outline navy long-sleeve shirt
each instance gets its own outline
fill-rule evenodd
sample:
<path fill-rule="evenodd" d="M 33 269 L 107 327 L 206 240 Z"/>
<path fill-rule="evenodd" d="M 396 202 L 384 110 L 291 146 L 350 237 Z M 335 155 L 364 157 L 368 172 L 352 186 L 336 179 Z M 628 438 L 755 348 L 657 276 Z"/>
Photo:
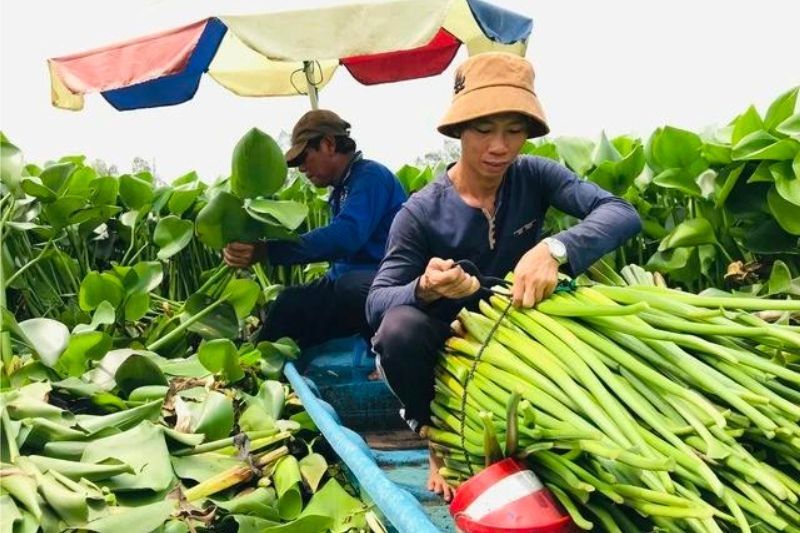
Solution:
<path fill-rule="evenodd" d="M 511 165 L 497 194 L 494 221 L 480 209 L 467 205 L 459 195 L 445 172 L 407 201 L 394 220 L 389 236 L 386 255 L 381 264 L 367 299 L 366 312 L 370 326 L 377 328 L 385 312 L 390 308 L 401 305 L 425 306 L 415 296 L 416 283 L 432 257 L 457 260 L 468 259 L 475 263 L 483 274 L 502 277 L 514 269 L 519 259 L 539 241 L 546 211 L 551 206 L 583 220 L 578 224 L 553 236 L 567 247 L 568 269 L 572 275 L 578 275 L 598 259 L 640 231 L 641 222 L 637 212 L 631 205 L 590 182 L 582 180 L 567 168 L 549 159 L 520 155 Z M 440 300 L 431 305 L 439 309 L 433 314 L 448 319 L 471 299 L 459 300 Z"/>
<path fill-rule="evenodd" d="M 268 245 L 268 256 L 271 263 L 277 265 L 301 264 L 328 260 L 331 264 L 327 276 L 334 279 L 346 272 L 356 270 L 376 270 L 385 252 L 388 233 L 394 217 L 406 199 L 405 192 L 395 175 L 385 166 L 377 162 L 361 158 L 359 151 L 339 182 L 334 187 L 329 198 L 332 219 L 328 225 L 301 235 L 299 241 L 270 241 Z"/>

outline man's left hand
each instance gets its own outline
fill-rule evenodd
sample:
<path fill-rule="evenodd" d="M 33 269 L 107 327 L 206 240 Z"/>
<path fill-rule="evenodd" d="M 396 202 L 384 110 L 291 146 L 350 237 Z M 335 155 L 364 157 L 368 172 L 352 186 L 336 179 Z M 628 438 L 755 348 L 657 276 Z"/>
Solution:
<path fill-rule="evenodd" d="M 512 300 L 515 307 L 530 308 L 551 295 L 557 286 L 558 280 L 558 262 L 551 256 L 549 246 L 544 243 L 539 243 L 525 254 L 519 261 L 514 270 L 514 279 L 512 287 Z"/>

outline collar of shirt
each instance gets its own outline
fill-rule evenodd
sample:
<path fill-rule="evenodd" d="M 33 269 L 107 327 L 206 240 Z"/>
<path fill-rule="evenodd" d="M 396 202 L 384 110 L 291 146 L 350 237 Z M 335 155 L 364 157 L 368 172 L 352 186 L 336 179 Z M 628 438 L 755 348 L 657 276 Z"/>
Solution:
<path fill-rule="evenodd" d="M 359 161 L 363 160 L 363 155 L 361 151 L 357 151 L 349 161 L 341 177 L 335 185 L 333 190 L 329 198 L 329 203 L 334 214 L 338 213 L 345 191 L 345 187 L 351 176 L 353 166 Z"/>

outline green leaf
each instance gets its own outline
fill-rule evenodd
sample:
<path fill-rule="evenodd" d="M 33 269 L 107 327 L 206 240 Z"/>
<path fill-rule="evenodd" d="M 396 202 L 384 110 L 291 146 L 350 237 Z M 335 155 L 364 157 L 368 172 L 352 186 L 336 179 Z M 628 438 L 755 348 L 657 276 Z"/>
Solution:
<path fill-rule="evenodd" d="M 59 358 L 55 368 L 59 371 L 71 376 L 79 376 L 85 372 L 87 364 L 90 360 L 97 360 L 103 357 L 111 347 L 112 343 L 112 338 L 104 332 L 94 331 L 90 331 L 74 334 L 70 338 L 67 347 Z"/>
<path fill-rule="evenodd" d="M 348 524 L 356 514 L 362 513 L 365 507 L 362 502 L 345 491 L 337 480 L 331 478 L 311 499 L 303 512 L 301 516 L 317 515 L 330 517 L 333 521 L 332 531 L 344 531 L 349 529 Z"/>
<path fill-rule="evenodd" d="M 717 188 L 715 191 L 714 201 L 716 207 L 722 207 L 725 203 L 729 195 L 735 186 L 745 167 L 744 163 L 723 174 L 718 174 L 716 178 L 720 178 L 724 176 L 724 181 L 721 187 Z"/>
<path fill-rule="evenodd" d="M 600 141 L 595 150 L 593 157 L 593 161 L 595 165 L 599 165 L 604 162 L 610 161 L 611 162 L 619 162 L 622 158 L 621 154 L 617 151 L 616 147 L 610 142 L 605 133 L 605 131 L 602 131 Z"/>
<path fill-rule="evenodd" d="M 121 363 L 114 374 L 114 380 L 122 393 L 129 394 L 135 389 L 145 386 L 158 385 L 167 386 L 168 382 L 162 371 L 156 363 L 146 356 L 140 353 L 133 353 Z"/>
<path fill-rule="evenodd" d="M 22 332 L 33 349 L 35 350 L 43 364 L 51 368 L 55 366 L 60 356 L 68 346 L 70 338 L 70 334 L 68 328 L 62 323 L 53 319 L 43 318 L 32 318 L 19 323 L 19 327 Z"/>
<path fill-rule="evenodd" d="M 228 437 L 233 429 L 234 421 L 234 413 L 232 400 L 223 394 L 213 391 L 209 391 L 203 402 L 193 410 L 192 421 L 192 432 L 197 433 L 203 433 L 206 437 L 206 441 L 213 441 Z"/>
<path fill-rule="evenodd" d="M 672 230 L 668 236 L 663 239 L 659 245 L 658 250 L 661 252 L 680 247 L 695 246 L 703 244 L 715 244 L 717 241 L 713 228 L 709 221 L 703 218 L 694 218 L 686 221 L 680 224 Z"/>
<path fill-rule="evenodd" d="M 797 140 L 800 140 L 800 113 L 796 113 L 782 122 L 776 129 L 777 132 L 791 137 Z"/>
<path fill-rule="evenodd" d="M 242 464 L 242 460 L 232 456 L 213 453 L 202 453 L 204 454 L 191 455 L 180 457 L 170 457 L 175 473 L 179 478 L 193 480 L 199 483 L 206 480 L 231 468 Z"/>
<path fill-rule="evenodd" d="M 88 518 L 89 509 L 86 495 L 75 492 L 67 488 L 53 476 L 53 474 L 48 472 L 38 478 L 40 492 L 44 500 L 54 512 L 70 526 L 76 526 L 85 522 Z"/>
<path fill-rule="evenodd" d="M 783 230 L 793 235 L 800 235 L 800 216 L 798 216 L 798 206 L 784 199 L 778 192 L 776 186 L 772 186 L 767 195 L 767 201 L 770 211 Z"/>
<path fill-rule="evenodd" d="M 133 294 L 138 292 L 149 293 L 159 287 L 163 279 L 163 268 L 161 263 L 157 261 L 141 261 L 132 266 L 132 270 L 136 275 L 131 284 L 127 278 L 125 285 L 128 294 Z"/>
<path fill-rule="evenodd" d="M 732 148 L 730 144 L 722 144 L 711 142 L 705 142 L 701 150 L 702 157 L 713 165 L 726 165 L 732 162 Z"/>
<path fill-rule="evenodd" d="M 795 158 L 793 163 L 788 161 L 784 161 L 772 164 L 769 168 L 770 172 L 774 179 L 776 189 L 783 199 L 796 205 L 800 208 L 800 173 L 796 172 L 800 169 L 800 151 Z"/>
<path fill-rule="evenodd" d="M 159 492 L 170 488 L 174 481 L 174 477 L 163 433 L 158 426 L 146 421 L 131 429 L 115 435 L 94 440 L 88 444 L 82 456 L 81 461 L 97 463 L 111 459 L 116 459 L 131 466 L 135 473 L 118 475 L 103 483 L 112 490 L 139 490 L 144 489 Z"/>
<path fill-rule="evenodd" d="M 115 320 L 115 311 L 113 306 L 108 301 L 104 300 L 95 308 L 90 324 L 78 324 L 73 329 L 73 333 L 80 333 L 88 331 L 95 331 L 100 326 L 113 324 Z"/>
<path fill-rule="evenodd" d="M 146 315 L 150 308 L 150 296 L 146 293 L 133 293 L 125 299 L 124 312 L 124 317 L 127 322 L 136 322 L 143 318 Z"/>
<path fill-rule="evenodd" d="M 36 482 L 33 477 L 23 474 L 7 474 L 0 477 L 0 487 L 5 493 L 9 494 L 24 507 L 39 521 L 41 521 L 42 513 L 38 500 L 37 487 Z M 7 520 L 7 515 L 3 511 L 2 516 Z"/>
<path fill-rule="evenodd" d="M 700 153 L 703 143 L 699 136 L 694 133 L 669 126 L 665 126 L 656 130 L 650 137 L 645 151 L 647 162 L 656 174 L 668 169 L 688 169 L 700 157 Z M 697 176 L 698 171 L 692 177 Z"/>
<path fill-rule="evenodd" d="M 414 180 L 420 173 L 420 169 L 412 165 L 406 164 L 394 173 L 403 187 L 407 194 L 412 191 L 411 187 Z"/>
<path fill-rule="evenodd" d="M 653 183 L 661 187 L 671 189 L 676 189 L 689 196 L 697 197 L 701 197 L 701 191 L 693 176 L 690 175 L 686 170 L 678 168 L 671 168 L 660 173 L 653 178 Z"/>
<path fill-rule="evenodd" d="M 615 195 L 620 196 L 624 194 L 634 181 L 643 171 L 645 164 L 644 148 L 638 143 L 625 157 L 617 161 L 606 161 L 601 163 L 588 177 L 589 180 Z"/>
<path fill-rule="evenodd" d="M 124 297 L 124 289 L 121 281 L 115 276 L 107 272 L 101 273 L 94 271 L 90 271 L 85 277 L 81 283 L 79 291 L 79 304 L 81 309 L 88 312 L 93 310 L 99 306 L 103 301 L 108 301 L 115 308 L 119 307 Z"/>
<path fill-rule="evenodd" d="M 209 341 L 204 341 L 200 346 L 198 350 L 198 358 L 205 368 L 212 372 L 220 375 L 225 382 L 232 383 L 244 378 L 244 373 L 239 362 L 239 357 L 235 345 L 229 339 L 216 339 Z"/>
<path fill-rule="evenodd" d="M 104 463 L 93 463 L 52 458 L 38 455 L 27 455 L 28 460 L 43 471 L 53 470 L 71 479 L 77 481 L 83 478 L 93 481 L 103 480 L 113 476 L 125 473 L 134 473 L 131 467 L 127 464 L 117 461 L 111 461 Z"/>
<path fill-rule="evenodd" d="M 154 197 L 154 193 L 152 184 L 144 179 L 139 175 L 134 176 L 126 174 L 119 177 L 119 194 L 120 198 L 126 207 L 131 210 L 142 211 L 146 210 L 145 207 L 151 204 Z"/>
<path fill-rule="evenodd" d="M 770 105 L 764 120 L 764 129 L 768 130 L 772 130 L 779 126 L 784 121 L 793 115 L 796 106 L 798 91 L 798 87 L 795 87 L 780 96 Z"/>
<path fill-rule="evenodd" d="M 43 170 L 39 177 L 41 181 L 46 187 L 60 196 L 65 192 L 65 187 L 67 183 L 68 179 L 75 169 L 75 165 L 71 163 L 61 163 L 49 166 Z"/>
<path fill-rule="evenodd" d="M 278 497 L 278 509 L 280 516 L 283 520 L 292 520 L 298 517 L 303 509 L 302 495 L 300 489 L 300 485 L 302 481 L 302 477 L 297 459 L 293 455 L 289 455 L 282 458 L 277 462 L 273 476 L 273 479 Z"/>
<path fill-rule="evenodd" d="M 780 260 L 776 260 L 773 264 L 768 283 L 768 296 L 785 293 L 789 290 L 792 284 L 792 279 L 791 272 L 786 264 Z"/>
<path fill-rule="evenodd" d="M 594 143 L 590 140 L 578 137 L 558 137 L 554 141 L 559 153 L 564 160 L 565 164 L 574 172 L 580 176 L 585 176 L 594 165 L 592 158 L 592 153 L 594 149 Z"/>
<path fill-rule="evenodd" d="M 742 241 L 744 246 L 753 253 L 764 254 L 800 254 L 800 239 L 784 231 L 775 220 L 770 218 L 746 232 Z"/>
<path fill-rule="evenodd" d="M 20 186 L 21 190 L 27 194 L 36 198 L 43 202 L 53 202 L 57 197 L 54 191 L 45 186 L 38 177 L 26 177 L 21 179 Z"/>
<path fill-rule="evenodd" d="M 106 205 L 115 206 L 117 202 L 117 197 L 119 190 L 119 180 L 111 176 L 102 176 L 94 179 L 89 185 L 89 200 L 92 205 Z"/>
<path fill-rule="evenodd" d="M 800 142 L 789 138 L 782 139 L 778 139 L 763 130 L 751 133 L 734 146 L 732 153 L 733 159 L 738 161 L 745 160 L 789 160 L 793 159 L 800 149 Z"/>
<path fill-rule="evenodd" d="M 243 392 L 242 395 L 248 405 L 260 405 L 271 418 L 276 421 L 280 419 L 285 403 L 285 392 L 283 386 L 280 382 L 273 380 L 265 380 L 260 386 L 257 393 L 254 397 Z"/>
<path fill-rule="evenodd" d="M 117 533 L 121 531 L 128 533 L 147 533 L 158 530 L 161 525 L 170 517 L 175 509 L 175 504 L 168 500 L 132 507 L 116 506 L 114 512 L 90 522 L 84 526 L 86 530 L 101 533 Z"/>
<path fill-rule="evenodd" d="M 221 299 L 234 307 L 237 317 L 241 320 L 247 317 L 251 312 L 257 301 L 260 294 L 260 289 L 258 285 L 255 281 L 248 279 L 232 279 L 227 285 L 223 291 Z"/>
<path fill-rule="evenodd" d="M 195 220 L 195 230 L 200 241 L 210 248 L 219 250 L 229 243 L 234 241 L 253 242 L 264 236 L 263 224 L 250 217 L 244 209 L 241 199 L 225 191 L 221 191 L 208 202 L 200 211 Z"/>
<path fill-rule="evenodd" d="M 225 517 L 222 522 L 226 527 L 233 528 L 230 523 L 234 522 L 237 533 L 263 533 L 267 531 L 273 531 L 273 527 L 280 527 L 280 523 L 275 521 L 253 516 L 241 515 L 237 514 L 233 514 Z M 313 530 L 316 532 L 325 530 L 325 528 L 318 529 Z M 295 521 L 286 525 L 295 526 Z"/>
<path fill-rule="evenodd" d="M 72 215 L 85 206 L 85 198 L 80 196 L 63 196 L 50 203 L 44 204 L 43 210 L 47 220 L 57 231 L 71 224 Z"/>
<path fill-rule="evenodd" d="M 194 231 L 194 225 L 191 220 L 184 220 L 174 216 L 168 216 L 160 219 L 156 225 L 153 235 L 153 241 L 160 249 L 157 256 L 162 261 L 168 259 L 182 250 L 191 242 Z"/>
<path fill-rule="evenodd" d="M 328 464 L 325 458 L 321 455 L 317 453 L 310 453 L 299 461 L 299 465 L 302 477 L 306 485 L 312 493 L 316 492 L 320 482 L 327 470 Z"/>
<path fill-rule="evenodd" d="M 272 429 L 275 428 L 275 421 L 262 405 L 255 403 L 248 406 L 241 414 L 238 421 L 240 430 L 245 432 L 249 432 Z"/>
<path fill-rule="evenodd" d="M 750 134 L 764 129 L 764 124 L 760 116 L 755 107 L 751 105 L 745 112 L 735 119 L 734 124 L 734 128 L 731 139 L 731 144 L 735 145 Z"/>
<path fill-rule="evenodd" d="M 211 312 L 192 324 L 189 328 L 190 331 L 200 334 L 205 339 L 216 339 L 220 338 L 235 339 L 239 333 L 239 324 L 237 315 L 233 306 L 224 302 L 215 307 Z M 182 317 L 182 321 L 191 316 L 199 313 L 215 303 L 214 299 L 204 294 L 193 294 L 186 302 L 185 306 L 186 316 Z"/>
<path fill-rule="evenodd" d="M 276 508 L 276 495 L 274 490 L 261 487 L 257 487 L 256 489 L 250 492 L 225 501 L 219 500 L 212 500 L 215 505 L 227 511 L 232 514 L 255 516 L 277 522 L 281 521 Z"/>
<path fill-rule="evenodd" d="M 232 193 L 241 198 L 267 197 L 278 191 L 285 182 L 287 174 L 287 165 L 280 147 L 271 137 L 257 128 L 252 128 L 238 142 L 233 153 L 230 183 Z"/>
<path fill-rule="evenodd" d="M 22 152 L 14 145 L 4 138 L 0 143 L 0 181 L 11 191 L 18 196 L 22 193 L 20 183 L 22 174 L 23 160 Z"/>
<path fill-rule="evenodd" d="M 291 230 L 297 229 L 305 220 L 308 214 L 308 206 L 303 203 L 291 201 L 283 201 L 260 198 L 245 201 L 245 209 L 251 216 L 267 224 L 283 226 Z"/>

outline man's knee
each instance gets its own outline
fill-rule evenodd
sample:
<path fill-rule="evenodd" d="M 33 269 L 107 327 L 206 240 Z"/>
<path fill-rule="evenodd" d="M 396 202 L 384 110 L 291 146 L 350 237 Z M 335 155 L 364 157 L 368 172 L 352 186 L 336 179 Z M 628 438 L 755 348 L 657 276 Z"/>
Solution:
<path fill-rule="evenodd" d="M 419 353 L 421 341 L 430 335 L 430 318 L 423 311 L 411 306 L 403 305 L 391 309 L 386 312 L 373 339 L 373 344 L 376 350 L 381 356 L 382 365 L 391 364 L 392 359 L 403 354 L 410 354 Z"/>

